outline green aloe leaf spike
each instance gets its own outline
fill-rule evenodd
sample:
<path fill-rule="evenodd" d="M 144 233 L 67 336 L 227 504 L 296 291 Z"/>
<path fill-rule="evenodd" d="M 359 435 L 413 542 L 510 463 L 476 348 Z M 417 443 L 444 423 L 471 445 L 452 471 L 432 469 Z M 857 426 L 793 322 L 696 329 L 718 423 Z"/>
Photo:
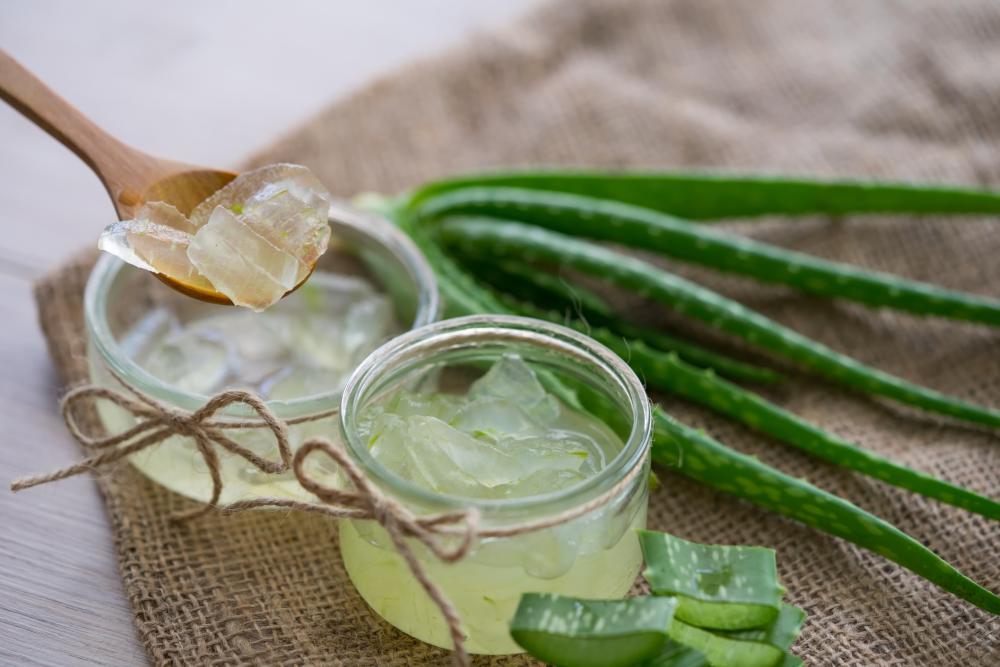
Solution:
<path fill-rule="evenodd" d="M 751 217 L 765 215 L 860 214 L 1000 214 L 1000 191 L 935 184 L 918 184 L 841 180 L 821 180 L 775 175 L 753 175 L 675 171 L 623 172 L 589 170 L 503 172 L 475 174 L 428 184 L 412 195 L 417 204 L 448 191 L 485 186 L 520 188 L 561 192 L 617 201 L 694 220 L 713 220 Z"/>
<path fill-rule="evenodd" d="M 473 256 L 489 253 L 493 257 L 519 257 L 526 261 L 540 260 L 556 262 L 602 277 L 620 286 L 661 301 L 679 313 L 704 321 L 718 329 L 738 336 L 773 353 L 787 358 L 834 381 L 863 392 L 884 396 L 921 409 L 992 428 L 1000 428 L 1000 411 L 973 404 L 909 382 L 885 372 L 870 367 L 810 339 L 732 300 L 640 260 L 584 241 L 529 225 L 477 218 L 448 220 L 441 223 L 440 233 L 445 240 Z"/>
<path fill-rule="evenodd" d="M 615 242 L 721 270 L 749 276 L 762 281 L 782 283 L 807 293 L 851 300 L 873 306 L 887 307 L 919 315 L 932 315 L 1000 326 L 1000 300 L 949 290 L 936 286 L 818 258 L 734 235 L 658 212 L 612 201 L 561 193 L 503 188 L 468 188 L 451 192 L 425 202 L 420 214 L 432 219 L 463 215 L 492 217 L 533 224 L 566 234 Z"/>

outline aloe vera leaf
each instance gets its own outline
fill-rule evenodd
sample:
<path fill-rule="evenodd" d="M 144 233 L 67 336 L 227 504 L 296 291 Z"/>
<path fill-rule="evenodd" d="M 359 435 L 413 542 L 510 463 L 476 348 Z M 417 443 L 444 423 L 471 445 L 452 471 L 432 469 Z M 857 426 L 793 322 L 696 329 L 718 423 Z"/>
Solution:
<path fill-rule="evenodd" d="M 655 594 L 679 597 L 675 618 L 687 623 L 704 628 L 733 630 L 760 627 L 773 621 L 778 615 L 784 589 L 778 582 L 774 550 L 762 547 L 707 545 L 690 542 L 666 533 L 644 530 L 638 533 L 646 564 L 643 574 Z"/>
<path fill-rule="evenodd" d="M 834 464 L 851 469 L 879 480 L 995 520 L 1000 520 L 1000 503 L 962 487 L 899 464 L 858 447 L 827 432 L 755 394 L 704 371 L 692 367 L 679 358 L 649 349 L 639 341 L 626 341 L 606 330 L 568 321 L 568 324 L 602 342 L 624 358 L 643 376 L 652 388 L 669 392 L 732 418 L 749 427 Z M 554 319 L 551 315 L 528 308 L 523 303 L 513 306 L 517 312 L 542 319 Z"/>
<path fill-rule="evenodd" d="M 421 214 L 433 218 L 455 215 L 484 215 L 538 225 L 558 232 L 619 243 L 767 282 L 786 284 L 804 293 L 856 301 L 870 306 L 890 308 L 921 316 L 934 315 L 957 320 L 1000 326 L 1000 300 L 956 291 L 823 259 L 744 238 L 654 211 L 617 202 L 561 193 L 497 188 L 469 188 L 452 192 L 426 202 Z"/>
<path fill-rule="evenodd" d="M 486 274 L 486 281 L 495 289 L 521 301 L 539 305 L 543 307 L 577 314 L 589 324 L 606 328 L 621 336 L 643 341 L 660 350 L 677 353 L 680 358 L 694 365 L 711 369 L 728 378 L 761 384 L 771 384 L 784 379 L 780 374 L 770 369 L 737 360 L 692 343 L 649 328 L 631 324 L 614 315 L 601 297 L 590 291 L 568 283 L 552 274 L 509 262 L 496 267 L 480 261 L 474 269 L 477 279 Z"/>
<path fill-rule="evenodd" d="M 526 593 L 522 597 L 510 625 L 510 634 L 516 642 L 533 656 L 560 667 L 625 667 L 636 664 L 656 653 L 668 639 L 677 601 L 667 597 L 635 597 L 622 600 L 585 600 L 552 594 Z"/>
<path fill-rule="evenodd" d="M 830 379 L 857 390 L 886 397 L 927 411 L 994 428 L 1000 428 L 1000 411 L 970 403 L 912 383 L 861 363 L 808 338 L 732 300 L 638 259 L 575 238 L 529 225 L 486 219 L 456 219 L 441 222 L 440 232 L 447 241 L 473 256 L 488 253 L 492 257 L 519 257 L 525 261 L 541 260 L 557 262 L 604 278 L 614 283 L 660 301 L 679 313 L 699 319 L 718 329 L 738 336 L 773 353 L 787 358 Z"/>
<path fill-rule="evenodd" d="M 762 628 L 720 633 L 712 633 L 719 637 L 734 640 L 767 644 L 785 652 L 782 660 L 777 663 L 781 667 L 795 667 L 802 664 L 800 659 L 786 652 L 798 636 L 806 614 L 800 609 L 792 605 L 782 604 L 779 614 L 769 625 Z M 655 657 L 643 663 L 643 667 L 709 667 L 710 664 L 705 654 L 695 649 L 672 640 L 665 645 Z M 745 648 L 740 645 L 735 648 Z"/>
<path fill-rule="evenodd" d="M 768 176 L 674 171 L 645 172 L 575 171 L 515 171 L 475 174 L 428 184 L 413 195 L 417 203 L 449 191 L 484 186 L 509 187 L 562 192 L 618 201 L 695 220 L 712 220 L 770 215 L 845 214 L 1000 214 L 1000 192 L 946 185 L 807 179 L 772 175 Z"/>
<path fill-rule="evenodd" d="M 710 373 L 687 365 L 682 360 L 650 350 L 638 342 L 628 346 L 631 366 L 643 374 L 649 386 L 669 392 L 729 417 L 751 428 L 841 467 L 848 468 L 882 481 L 995 520 L 1000 520 L 1000 503 L 962 487 L 894 462 L 857 446 L 817 427 L 807 421 L 759 396 Z M 596 337 L 609 347 L 622 349 L 617 340 L 602 335 Z"/>
<path fill-rule="evenodd" d="M 363 208 L 379 214 L 392 221 L 408 235 L 424 256 L 434 271 L 443 303 L 444 317 L 450 318 L 473 313 L 488 312 L 490 304 L 479 301 L 476 296 L 446 276 L 442 267 L 451 262 L 426 232 L 407 211 L 405 199 L 397 199 L 382 197 L 375 195 L 368 195 L 355 203 Z"/>
<path fill-rule="evenodd" d="M 711 667 L 706 656 L 702 653 L 690 647 L 671 641 L 658 655 L 642 663 L 642 667 Z M 800 667 L 804 664 L 798 657 L 786 652 L 776 667 Z"/>
<path fill-rule="evenodd" d="M 746 426 L 836 465 L 856 471 L 887 483 L 996 520 L 1000 520 L 1000 503 L 987 497 L 887 459 L 827 432 L 756 394 L 718 377 L 710 370 L 695 368 L 677 356 L 651 349 L 641 341 L 623 339 L 606 329 L 575 321 L 564 321 L 563 323 L 591 336 L 618 354 L 643 378 L 649 388 L 670 393 L 729 417 Z M 520 314 L 541 319 L 554 319 L 558 314 L 545 312 L 523 303 L 513 301 L 507 304 L 511 310 Z"/>
<path fill-rule="evenodd" d="M 729 638 L 767 643 L 786 651 L 792 645 L 799 634 L 806 617 L 805 612 L 800 608 L 783 602 L 777 616 L 770 624 L 762 628 L 743 630 L 725 633 Z"/>
<path fill-rule="evenodd" d="M 655 412 L 656 427 L 653 451 L 654 461 L 708 486 L 751 502 L 763 508 L 799 521 L 815 529 L 844 539 L 893 561 L 962 599 L 991 613 L 1000 615 L 1000 598 L 965 575 L 925 546 L 891 524 L 839 497 L 777 470 L 753 458 L 730 449 L 701 432 L 685 426 L 658 408 Z M 633 342 L 632 350 L 642 347 Z"/>
<path fill-rule="evenodd" d="M 848 541 L 882 556 L 925 578 L 945 590 L 993 614 L 1000 614 L 1000 598 L 965 575 L 925 546 L 896 527 L 841 498 L 768 466 L 754 458 L 729 449 L 706 434 L 683 425 L 657 407 L 654 412 L 655 423 L 653 457 L 660 464 L 673 467 L 682 474 L 709 486 Z"/>
<path fill-rule="evenodd" d="M 690 625 L 675 618 L 670 627 L 670 638 L 676 642 L 693 649 L 704 655 L 707 662 L 711 667 L 777 667 L 783 659 L 784 651 L 767 643 L 734 639 Z"/>
<path fill-rule="evenodd" d="M 665 645 L 657 655 L 641 663 L 642 667 L 709 667 L 706 656 L 697 650 L 670 640 Z"/>
<path fill-rule="evenodd" d="M 815 529 L 846 540 L 895 562 L 967 602 L 996 615 L 1000 615 L 1000 598 L 968 577 L 922 544 L 891 524 L 835 495 L 822 490 L 803 480 L 789 476 L 753 458 L 730 449 L 701 432 L 682 424 L 657 407 L 654 411 L 655 428 L 653 454 L 654 461 L 671 468 L 696 481 L 802 523 Z M 493 296 L 466 275 L 465 287 L 487 302 Z M 441 253 L 449 262 L 449 271 L 459 274 L 463 273 L 461 268 Z M 406 228 L 406 212 L 396 211 L 401 227 Z M 501 305 L 499 311 L 477 310 L 471 312 L 509 312 Z"/>

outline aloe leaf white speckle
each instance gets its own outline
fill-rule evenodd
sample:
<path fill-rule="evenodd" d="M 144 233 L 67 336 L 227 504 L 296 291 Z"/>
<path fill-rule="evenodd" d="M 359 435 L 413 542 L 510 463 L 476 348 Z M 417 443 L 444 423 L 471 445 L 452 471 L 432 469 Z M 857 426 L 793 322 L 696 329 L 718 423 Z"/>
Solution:
<path fill-rule="evenodd" d="M 774 551 L 763 547 L 710 545 L 697 544 L 665 533 L 646 530 L 638 534 L 647 566 L 643 573 L 655 594 L 679 596 L 677 619 L 700 627 L 732 630 L 758 627 L 772 622 L 778 615 L 784 589 L 779 585 Z"/>

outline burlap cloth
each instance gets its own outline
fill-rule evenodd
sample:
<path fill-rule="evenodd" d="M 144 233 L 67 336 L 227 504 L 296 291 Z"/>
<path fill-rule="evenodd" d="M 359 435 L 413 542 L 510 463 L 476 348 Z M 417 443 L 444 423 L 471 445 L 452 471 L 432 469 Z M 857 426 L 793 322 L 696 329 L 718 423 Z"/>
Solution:
<path fill-rule="evenodd" d="M 256 163 L 286 160 L 309 164 L 339 195 L 371 190 L 390 192 L 439 176 L 476 167 L 542 164 L 715 167 L 817 174 L 859 175 L 1000 185 L 1000 6 L 988 1 L 644 0 L 593 2 L 564 0 L 499 33 L 480 36 L 465 48 L 397 73 L 338 104 L 254 159 Z M 447 655 L 400 634 L 367 609 L 346 579 L 330 524 L 323 519 L 274 513 L 206 518 L 182 527 L 165 518 L 183 502 L 124 466 L 97 480 L 107 500 L 123 580 L 142 641 L 156 664 L 439 664 Z M 999 665 L 1000 622 L 882 559 L 667 472 L 652 500 L 650 525 L 696 540 L 765 544 L 776 548 L 789 599 L 811 615 L 795 651 L 815 665 Z M 827 344 L 916 381 L 993 406 L 1000 406 L 1000 335 L 983 328 L 916 319 L 800 297 L 779 288 L 749 288 L 743 280 L 727 279 L 713 284 Z M 752 234 L 783 245 L 976 292 L 1000 295 L 1000 226 L 995 220 L 811 220 L 754 223 Z M 891 520 L 994 590 L 1000 590 L 1000 526 L 825 464 L 689 406 L 666 399 L 668 410 L 737 448 L 837 493 Z M 768 395 L 803 416 L 870 449 L 995 497 L 1000 495 L 1000 443 L 995 436 L 940 424 L 802 378 Z M 80 296 L 91 260 L 88 256 L 39 283 L 39 314 L 57 365 L 68 383 L 83 379 Z M 524 664 L 516 656 L 494 664 Z"/>

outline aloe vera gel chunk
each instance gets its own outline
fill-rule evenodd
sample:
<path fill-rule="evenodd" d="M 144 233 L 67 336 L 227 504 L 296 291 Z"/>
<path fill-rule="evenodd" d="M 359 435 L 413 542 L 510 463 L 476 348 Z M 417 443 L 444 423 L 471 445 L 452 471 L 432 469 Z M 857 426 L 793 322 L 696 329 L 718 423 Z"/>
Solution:
<path fill-rule="evenodd" d="M 774 551 L 763 547 L 707 545 L 692 542 L 661 532 L 643 531 L 639 536 L 648 565 L 643 574 L 656 594 L 677 596 L 679 600 L 677 616 L 680 620 L 702 627 L 729 630 L 753 628 L 769 623 L 777 617 L 784 588 L 779 584 Z"/>
<path fill-rule="evenodd" d="M 140 208 L 134 219 L 114 222 L 105 229 L 98 242 L 99 248 L 141 269 L 160 274 L 202 291 L 218 291 L 236 305 L 260 312 L 272 306 L 309 275 L 318 259 L 327 249 L 331 234 L 328 218 L 331 201 L 330 193 L 305 166 L 288 164 L 274 164 L 243 173 L 194 208 L 189 217 L 163 201 L 150 202 Z"/>
<path fill-rule="evenodd" d="M 389 405 L 375 407 L 360 434 L 367 438 L 372 455 L 390 470 L 420 487 L 443 494 L 486 499 L 516 498 L 540 495 L 576 485 L 601 471 L 624 447 L 618 436 L 599 420 L 567 407 L 547 392 L 527 364 L 513 354 L 498 360 L 485 375 L 473 382 L 464 396 L 446 394 L 398 395 Z"/>

